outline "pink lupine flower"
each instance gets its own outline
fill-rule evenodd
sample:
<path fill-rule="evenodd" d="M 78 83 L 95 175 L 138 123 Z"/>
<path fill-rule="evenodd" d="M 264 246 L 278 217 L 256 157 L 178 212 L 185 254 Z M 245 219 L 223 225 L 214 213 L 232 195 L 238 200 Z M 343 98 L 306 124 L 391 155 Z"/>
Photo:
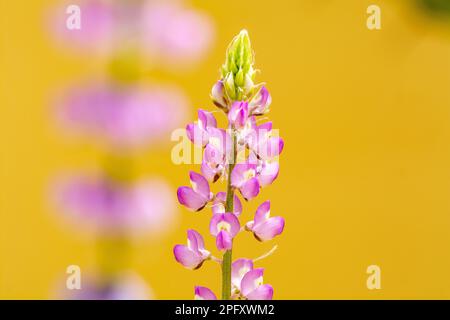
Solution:
<path fill-rule="evenodd" d="M 224 89 L 224 85 L 222 80 L 218 80 L 214 85 L 211 91 L 211 98 L 214 104 L 218 107 L 228 112 L 228 102 L 226 96 L 225 98 Z"/>
<path fill-rule="evenodd" d="M 224 213 L 226 212 L 225 208 L 226 200 L 226 192 L 220 192 L 216 194 L 216 195 L 213 202 L 212 209 L 213 214 L 219 214 Z M 238 196 L 234 194 L 233 208 L 233 212 L 236 216 L 240 216 L 242 212 L 242 205 L 240 200 Z"/>
<path fill-rule="evenodd" d="M 187 230 L 187 246 L 183 245 L 176 245 L 173 250 L 176 261 L 184 266 L 189 269 L 199 269 L 205 260 L 209 259 L 210 255 L 209 251 L 204 248 L 204 242 L 203 238 L 197 231 L 193 230 Z"/>
<path fill-rule="evenodd" d="M 223 253 L 222 260 L 210 255 L 210 260 L 220 263 L 222 274 L 222 300 L 232 299 L 273 299 L 273 286 L 263 284 L 263 269 L 254 269 L 253 263 L 271 255 L 277 249 L 276 245 L 268 252 L 254 259 L 238 259 L 232 263 L 233 248 L 236 236 L 241 230 L 239 218 L 243 210 L 241 201 L 236 194 L 238 190 L 245 200 L 254 199 L 259 193 L 261 188 L 269 185 L 277 178 L 279 171 L 278 158 L 284 146 L 283 140 L 276 136 L 271 121 L 257 125 L 257 117 L 268 112 L 271 102 L 271 96 L 263 84 L 254 84 L 255 70 L 253 66 L 253 53 L 247 31 L 243 30 L 232 42 L 228 48 L 225 61 L 221 69 L 221 79 L 213 85 L 211 96 L 214 104 L 219 107 L 228 121 L 227 130 L 218 128 L 216 120 L 209 121 L 204 111 L 200 110 L 199 117 L 205 120 L 187 126 L 188 135 L 193 143 L 204 148 L 201 170 L 204 177 L 202 181 L 203 196 L 194 188 L 182 187 L 185 193 L 181 203 L 195 209 L 202 208 L 209 202 L 213 202 L 211 209 L 213 213 L 209 226 L 210 232 L 216 239 L 216 248 Z M 252 232 L 258 241 L 269 240 L 282 233 L 284 226 L 284 219 L 280 217 L 270 217 L 270 202 L 266 201 L 257 209 L 254 219 L 245 225 L 245 229 Z M 211 201 L 209 185 L 208 182 L 226 181 L 226 191 L 218 192 Z M 207 299 L 217 299 L 212 291 L 204 287 L 196 287 L 196 298 Z"/>
<path fill-rule="evenodd" d="M 211 182 L 215 182 L 222 176 L 225 171 L 226 161 L 226 154 L 220 149 L 213 146 L 213 144 L 208 144 L 205 149 L 201 167 L 201 171 L 207 180 Z"/>
<path fill-rule="evenodd" d="M 233 103 L 229 111 L 228 116 L 229 122 L 234 128 L 238 129 L 242 129 L 245 125 L 248 119 L 249 112 L 248 107 L 248 103 L 243 101 L 239 101 Z"/>
<path fill-rule="evenodd" d="M 64 129 L 76 135 L 86 135 L 103 140 L 114 147 L 127 148 L 157 144 L 182 122 L 185 116 L 187 108 L 187 100 L 183 93 L 176 87 L 163 86 L 141 87 L 143 88 L 107 83 L 93 83 L 88 85 L 72 89 L 63 95 L 62 99 L 57 101 L 57 113 Z"/>
<path fill-rule="evenodd" d="M 186 127 L 186 132 L 188 137 L 195 145 L 202 146 L 206 146 L 209 140 L 208 128 L 212 127 L 215 128 L 217 127 L 217 122 L 212 113 L 210 112 L 199 109 L 198 112 L 198 122 L 189 124 Z"/>
<path fill-rule="evenodd" d="M 232 271 L 231 271 L 233 290 L 235 294 L 239 294 L 240 290 L 241 282 L 245 274 L 252 270 L 253 270 L 253 261 L 249 259 L 240 258 L 233 262 L 232 267 Z"/>
<path fill-rule="evenodd" d="M 80 175 L 59 179 L 54 186 L 54 191 L 53 195 L 58 209 L 63 212 L 72 224 L 78 225 L 88 232 L 117 233 L 126 233 L 132 236 L 140 235 L 144 233 L 154 235 L 163 233 L 175 222 L 174 215 L 175 211 L 173 207 L 170 194 L 172 193 L 171 189 L 164 180 L 154 179 L 143 179 L 132 184 L 122 184 L 100 176 L 92 175 Z"/>
<path fill-rule="evenodd" d="M 279 163 L 270 161 L 266 161 L 260 160 L 259 162 L 258 160 L 257 171 L 257 176 L 261 187 L 265 187 L 273 183 L 274 180 L 278 177 L 279 171 Z"/>
<path fill-rule="evenodd" d="M 260 125 L 256 125 L 256 121 L 255 117 L 251 117 L 246 124 L 246 129 L 244 132 L 245 136 L 243 138 L 249 149 L 253 151 L 260 159 L 272 159 L 280 155 L 283 149 L 284 145 L 284 141 L 279 137 L 273 135 L 272 126 L 272 122 L 267 122 Z"/>
<path fill-rule="evenodd" d="M 193 211 L 199 211 L 203 209 L 207 203 L 213 199 L 213 194 L 210 190 L 209 184 L 207 180 L 202 175 L 192 171 L 190 173 L 190 180 L 192 188 L 184 186 L 179 188 L 177 193 L 178 199 L 181 204 L 185 206 L 189 209 Z"/>
<path fill-rule="evenodd" d="M 258 92 L 249 103 L 249 111 L 251 115 L 262 115 L 268 112 L 271 104 L 272 99 L 270 94 L 265 86 L 262 86 Z"/>
<path fill-rule="evenodd" d="M 145 4 L 141 11 L 141 37 L 145 54 L 151 57 L 160 63 L 163 63 L 170 67 L 182 65 L 188 65 L 201 60 L 211 44 L 214 34 L 214 30 L 212 21 L 210 17 L 198 10 L 188 8 L 179 1 L 150 1 Z"/>
<path fill-rule="evenodd" d="M 256 166 L 256 172 L 257 178 L 261 187 L 265 187 L 273 183 L 274 180 L 278 177 L 279 171 L 279 162 L 272 160 L 267 160 L 259 159 L 255 153 L 251 153 L 248 158 L 248 163 L 255 164 Z"/>
<path fill-rule="evenodd" d="M 253 232 L 255 238 L 261 241 L 265 241 L 273 239 L 275 236 L 280 235 L 283 231 L 285 223 L 284 219 L 281 217 L 270 217 L 270 201 L 266 201 L 260 205 L 255 213 L 254 220 L 249 222 L 245 226 L 246 230 Z"/>
<path fill-rule="evenodd" d="M 273 287 L 267 284 L 263 284 L 263 277 L 264 269 L 258 268 L 259 269 L 254 269 L 248 272 L 243 276 L 240 287 L 240 290 L 242 298 L 250 300 L 272 300 L 273 296 Z"/>
<path fill-rule="evenodd" d="M 195 300 L 217 300 L 217 298 L 215 294 L 208 288 L 199 286 L 196 286 L 195 289 Z"/>
<path fill-rule="evenodd" d="M 232 239 L 239 233 L 240 229 L 240 223 L 238 219 L 235 214 L 231 213 L 220 213 L 212 216 L 210 223 L 210 234 L 216 237 L 216 245 L 219 250 L 230 250 L 232 243 Z"/>
<path fill-rule="evenodd" d="M 245 200 L 249 200 L 255 197 L 259 194 L 260 185 L 259 181 L 257 177 L 257 168 L 256 164 L 246 163 L 239 163 L 235 165 L 235 166 L 231 174 L 231 183 L 233 187 L 238 188 Z"/>

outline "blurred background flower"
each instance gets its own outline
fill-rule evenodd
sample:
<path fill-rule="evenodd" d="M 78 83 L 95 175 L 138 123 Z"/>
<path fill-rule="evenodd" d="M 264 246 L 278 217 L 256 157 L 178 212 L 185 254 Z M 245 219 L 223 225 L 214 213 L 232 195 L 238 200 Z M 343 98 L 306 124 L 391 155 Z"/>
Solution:
<path fill-rule="evenodd" d="M 93 83 L 88 81 L 81 85 L 67 89 L 56 102 L 56 111 L 62 130 L 74 136 L 80 136 L 91 139 L 97 139 L 111 148 L 121 150 L 127 150 L 135 148 L 151 148 L 165 143 L 171 132 L 181 124 L 186 115 L 188 107 L 188 100 L 181 88 L 175 86 L 151 85 L 143 86 L 139 84 L 101 83 Z"/>
<path fill-rule="evenodd" d="M 189 7 L 181 1 L 162 1 L 84 0 L 77 4 L 80 8 L 81 20 L 80 29 L 66 28 L 66 4 L 49 9 L 47 18 L 51 34 L 64 50 L 98 57 L 96 63 L 102 66 L 98 81 L 88 80 L 64 90 L 55 99 L 55 115 L 61 131 L 93 142 L 98 146 L 103 146 L 103 153 L 99 173 L 78 173 L 58 178 L 52 186 L 52 198 L 56 208 L 77 232 L 89 234 L 93 239 L 97 249 L 96 273 L 92 273 L 80 291 L 61 293 L 62 297 L 80 299 L 129 299 L 144 297 L 145 282 L 122 275 L 129 265 L 132 240 L 147 235 L 156 239 L 177 226 L 176 210 L 173 204 L 173 189 L 161 178 L 142 178 L 133 171 L 134 158 L 139 151 L 164 147 L 169 140 L 171 132 L 181 125 L 187 113 L 189 102 L 182 89 L 175 85 L 151 83 L 147 80 L 156 66 L 166 68 L 184 64 L 190 65 L 203 58 L 211 44 L 213 33 L 212 22 L 207 15 Z"/>

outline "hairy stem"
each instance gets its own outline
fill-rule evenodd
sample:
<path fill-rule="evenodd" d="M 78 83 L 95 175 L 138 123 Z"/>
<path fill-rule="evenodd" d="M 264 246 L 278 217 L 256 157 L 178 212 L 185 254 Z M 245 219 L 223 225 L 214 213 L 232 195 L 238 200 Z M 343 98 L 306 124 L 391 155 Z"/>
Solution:
<path fill-rule="evenodd" d="M 223 256 L 222 269 L 222 300 L 229 300 L 231 296 L 231 275 L 232 253 L 232 249 L 225 251 Z M 231 173 L 234 167 L 236 160 L 236 139 L 234 131 L 231 132 L 232 138 L 232 158 L 228 166 L 227 194 L 226 199 L 226 212 L 233 212 L 234 198 L 234 190 L 231 185 Z"/>

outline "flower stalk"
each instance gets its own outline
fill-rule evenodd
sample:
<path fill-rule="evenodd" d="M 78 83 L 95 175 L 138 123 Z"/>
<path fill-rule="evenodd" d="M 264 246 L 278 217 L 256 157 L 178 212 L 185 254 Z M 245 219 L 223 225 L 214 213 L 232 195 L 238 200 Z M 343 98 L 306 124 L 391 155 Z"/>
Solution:
<path fill-rule="evenodd" d="M 222 300 L 229 300 L 231 296 L 231 277 L 232 255 L 232 248 L 223 253 L 222 272 Z M 226 212 L 234 212 L 234 190 L 231 184 L 231 179 L 228 179 L 227 183 L 227 187 L 226 208 L 225 207 Z M 228 177 L 230 177 L 236 162 L 236 136 L 234 132 L 232 132 L 232 157 L 230 162 L 228 165 Z"/>

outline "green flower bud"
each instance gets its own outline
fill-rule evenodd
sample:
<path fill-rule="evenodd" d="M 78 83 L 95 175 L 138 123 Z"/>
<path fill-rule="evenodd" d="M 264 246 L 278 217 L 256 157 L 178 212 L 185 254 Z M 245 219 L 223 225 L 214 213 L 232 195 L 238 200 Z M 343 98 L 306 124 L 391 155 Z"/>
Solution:
<path fill-rule="evenodd" d="M 249 36 L 247 30 L 242 30 L 232 41 L 229 46 L 226 53 L 226 59 L 221 71 L 224 82 L 225 90 L 225 94 L 230 101 L 241 99 L 246 100 L 251 96 L 253 89 L 253 80 L 255 72 L 253 68 L 254 57 Z"/>

